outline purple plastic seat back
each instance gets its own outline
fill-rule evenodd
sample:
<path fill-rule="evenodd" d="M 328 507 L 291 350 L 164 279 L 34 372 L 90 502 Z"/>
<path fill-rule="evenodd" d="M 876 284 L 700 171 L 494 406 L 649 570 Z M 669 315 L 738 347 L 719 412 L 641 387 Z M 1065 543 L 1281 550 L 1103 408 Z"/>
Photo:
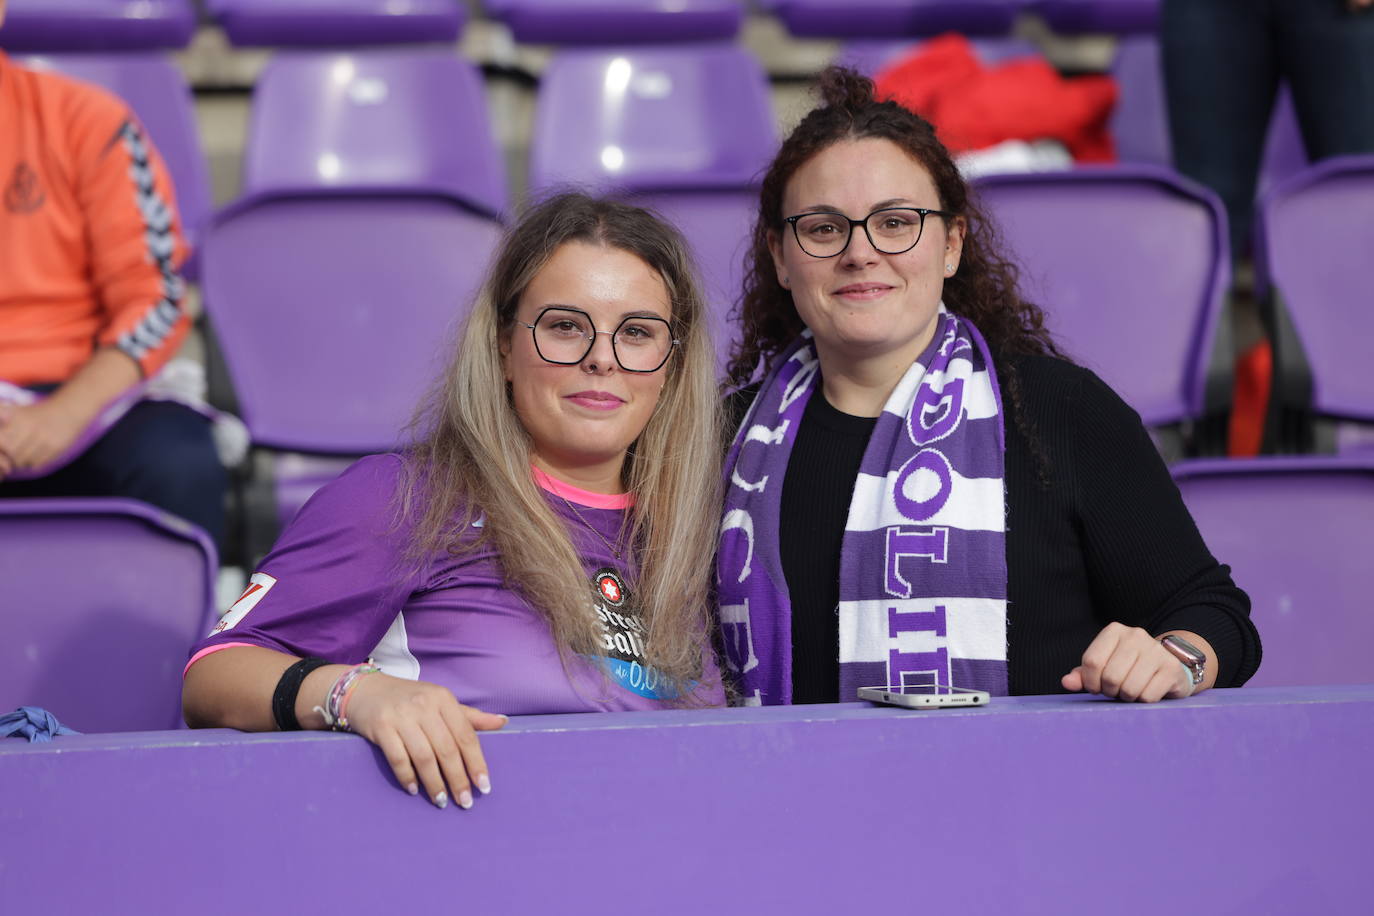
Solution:
<path fill-rule="evenodd" d="M 232 44 L 239 46 L 271 45 L 278 46 L 370 45 L 424 42 L 451 43 L 457 40 L 466 22 L 466 5 L 458 0 L 275 0 L 211 0 L 207 5 L 210 13 L 219 23 Z"/>
<path fill-rule="evenodd" d="M 1132 36 L 1118 41 L 1111 72 L 1118 85 L 1118 103 L 1111 117 L 1110 127 L 1116 142 L 1118 156 L 1121 161 L 1171 167 L 1172 159 L 1169 122 L 1163 82 L 1160 48 L 1158 38 Z"/>
<path fill-rule="evenodd" d="M 738 33 L 744 14 L 744 0 L 484 0 L 483 4 L 489 16 L 505 24 L 518 42 L 532 43 L 599 45 L 732 39 Z"/>
<path fill-rule="evenodd" d="M 4 24 L 0 29 L 0 47 L 12 52 L 139 50 L 184 48 L 189 42 L 196 28 L 196 14 L 192 0 L 8 0 Z"/>
<path fill-rule="evenodd" d="M 756 184 L 776 147 L 767 78 L 758 62 L 745 50 L 727 45 L 614 51 L 570 50 L 558 53 L 544 73 L 533 130 L 529 184 L 534 190 L 569 182 L 595 188 L 658 191 L 735 189 Z"/>
<path fill-rule="evenodd" d="M 1061 33 L 1153 34 L 1158 28 L 1161 0 L 1027 0 L 1027 9 L 1040 15 L 1054 32 Z"/>
<path fill-rule="evenodd" d="M 900 58 L 919 49 L 920 42 L 904 41 L 857 41 L 849 43 L 837 57 L 837 62 L 873 77 Z M 1019 38 L 984 38 L 970 39 L 979 60 L 984 64 L 991 66 L 1016 58 L 1041 56 L 1041 52 L 1033 42 Z"/>
<path fill-rule="evenodd" d="M 758 194 L 753 190 L 632 195 L 632 202 L 652 209 L 678 228 L 688 240 L 692 248 L 707 304 L 707 321 L 717 356 L 717 365 L 722 374 L 738 334 L 738 325 L 733 312 L 743 289 L 745 259 L 751 240 L 751 232 L 758 208 Z"/>
<path fill-rule="evenodd" d="M 1286 84 L 1281 83 L 1266 135 L 1264 153 L 1257 182 L 1257 193 L 1261 196 L 1283 181 L 1307 168 L 1310 162 L 1298 123 L 1292 95 Z"/>
<path fill-rule="evenodd" d="M 192 95 L 182 72 L 161 53 L 130 53 L 126 54 L 46 54 L 20 60 L 25 67 L 55 71 L 101 86 L 124 100 L 133 110 L 166 163 L 175 188 L 177 205 L 186 238 L 192 249 L 192 257 L 182 269 L 192 280 L 197 278 L 198 243 L 211 209 L 208 168 L 195 118 Z"/>
<path fill-rule="evenodd" d="M 1368 561 L 1374 545 L 1374 453 L 1363 458 L 1322 458 L 1211 460 L 1179 463 L 1171 470 L 1207 544 L 1219 561 L 1231 565 L 1235 582 L 1251 595 L 1253 619 L 1264 642 L 1264 659 L 1250 686 L 1374 683 L 1374 613 L 1370 613 L 1370 596 L 1374 591 L 1374 565 Z"/>
<path fill-rule="evenodd" d="M 552 60 L 543 79 L 531 142 L 530 187 L 537 193 L 561 185 L 575 185 L 599 192 L 621 191 L 654 208 L 676 224 L 694 248 L 711 310 L 717 350 L 722 362 L 735 334 L 727 316 L 741 288 L 743 258 L 757 204 L 757 184 L 777 145 L 767 79 L 756 59 L 738 47 L 714 45 L 656 50 L 563 51 Z"/>
<path fill-rule="evenodd" d="M 829 0 L 764 0 L 761 6 L 770 10 L 781 20 L 792 35 L 804 37 L 857 38 L 889 39 L 896 36 L 929 36 L 951 31 L 972 35 L 1001 35 L 1009 31 L 1024 0 L 850 0 L 840 3 Z"/>
<path fill-rule="evenodd" d="M 1109 167 L 1050 173 L 987 176 L 976 183 L 986 212 L 998 223 L 1013 259 L 1021 267 L 1022 292 L 1046 311 L 1049 330 L 1076 360 L 1094 370 L 1140 413 L 1146 425 L 1164 425 L 1199 416 L 1203 412 L 1207 363 L 1230 270 L 1223 210 L 1213 194 L 1166 171 L 1144 167 Z"/>
<path fill-rule="evenodd" d="M 1140 35 L 1125 38 L 1118 42 L 1112 73 L 1118 84 L 1118 103 L 1111 120 L 1111 129 L 1116 141 L 1118 158 L 1123 162 L 1142 163 L 1169 167 L 1172 163 L 1170 132 L 1159 45 L 1157 37 Z M 1298 126 L 1290 91 L 1281 84 L 1267 132 L 1257 185 L 1260 193 L 1305 167 L 1308 160 Z"/>
<path fill-rule="evenodd" d="M 1369 257 L 1374 248 L 1374 156 L 1330 158 L 1280 184 L 1260 202 L 1257 223 L 1257 270 L 1261 287 L 1277 286 L 1303 349 L 1312 374 L 1312 406 L 1318 413 L 1351 420 L 1374 421 L 1374 389 L 1369 370 L 1369 355 L 1374 333 L 1374 311 Z"/>
<path fill-rule="evenodd" d="M 500 232 L 497 222 L 472 214 L 446 198 L 420 195 L 329 195 L 260 199 L 229 209 L 212 224 L 205 249 L 203 289 L 245 421 L 256 444 L 273 448 L 333 454 L 359 454 L 391 449 L 428 383 L 441 371 L 456 327 L 471 301 Z"/>
<path fill-rule="evenodd" d="M 0 706 L 37 705 L 51 710 L 64 724 L 83 732 L 155 730 L 179 728 L 181 675 L 190 647 L 212 627 L 216 557 L 209 539 L 192 525 L 132 500 L 66 500 L 0 500 L 0 582 L 4 583 L 4 613 L 0 614 Z"/>
<path fill-rule="evenodd" d="M 479 285 L 483 269 L 500 235 L 499 216 L 508 207 L 504 171 L 493 139 L 480 78 L 472 65 L 445 51 L 411 50 L 356 53 L 298 52 L 278 54 L 257 82 L 244 177 L 244 197 L 218 217 L 207 243 L 205 297 L 244 418 L 256 444 L 281 452 L 271 460 L 277 519 L 285 525 L 314 490 L 342 470 L 353 456 L 395 448 L 419 399 L 449 357 L 446 350 Z"/>
<path fill-rule="evenodd" d="M 246 198 L 287 193 L 420 193 L 449 197 L 482 214 L 497 217 L 508 206 L 504 172 L 492 134 L 480 76 L 472 64 L 443 51 L 411 50 L 350 53 L 298 52 L 277 54 L 257 81 L 244 166 L 243 193 Z"/>

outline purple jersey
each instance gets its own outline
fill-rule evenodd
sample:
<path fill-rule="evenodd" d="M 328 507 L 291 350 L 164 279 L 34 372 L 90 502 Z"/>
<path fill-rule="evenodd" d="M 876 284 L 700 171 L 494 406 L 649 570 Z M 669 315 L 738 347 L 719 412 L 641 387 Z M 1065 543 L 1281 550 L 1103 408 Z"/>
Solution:
<path fill-rule="evenodd" d="M 402 465 L 397 455 L 366 457 L 319 490 L 304 506 L 250 580 L 249 587 L 205 640 L 193 647 L 192 660 L 229 645 L 256 645 L 303 657 L 311 655 L 350 665 L 372 657 L 387 674 L 435 683 L 450 689 L 461 702 L 491 712 L 512 715 L 663 708 L 669 687 L 642 660 L 643 628 L 624 585 L 635 571 L 610 551 L 627 520 L 627 498 L 591 495 L 540 475 L 552 507 L 565 522 L 596 590 L 587 594 L 603 626 L 604 653 L 594 658 L 571 657 L 565 670 L 546 621 L 506 585 L 493 548 L 486 545 L 453 557 L 444 552 L 417 564 L 402 557 L 407 537 L 393 522 L 393 502 Z M 699 697 L 718 706 L 724 702 L 718 671 L 708 652 Z M 575 511 L 564 498 L 578 502 Z"/>

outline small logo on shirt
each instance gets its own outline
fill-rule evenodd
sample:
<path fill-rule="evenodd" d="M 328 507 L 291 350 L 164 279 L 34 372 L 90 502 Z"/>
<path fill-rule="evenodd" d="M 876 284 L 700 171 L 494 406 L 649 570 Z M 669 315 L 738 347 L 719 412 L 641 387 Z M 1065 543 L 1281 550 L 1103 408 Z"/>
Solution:
<path fill-rule="evenodd" d="M 232 628 L 250 611 L 254 608 L 277 582 L 275 578 L 267 574 L 258 572 L 253 574 L 245 591 L 230 607 L 212 630 L 210 635 L 215 635 Z"/>
<path fill-rule="evenodd" d="M 5 208 L 11 213 L 22 214 L 34 212 L 44 204 L 45 198 L 37 173 L 25 162 L 21 161 L 16 166 L 10 180 L 6 186 L 3 195 Z"/>
<path fill-rule="evenodd" d="M 625 601 L 625 589 L 623 581 L 612 568 L 602 568 L 597 573 L 594 579 L 595 585 L 600 596 L 605 602 L 613 607 L 621 607 Z"/>

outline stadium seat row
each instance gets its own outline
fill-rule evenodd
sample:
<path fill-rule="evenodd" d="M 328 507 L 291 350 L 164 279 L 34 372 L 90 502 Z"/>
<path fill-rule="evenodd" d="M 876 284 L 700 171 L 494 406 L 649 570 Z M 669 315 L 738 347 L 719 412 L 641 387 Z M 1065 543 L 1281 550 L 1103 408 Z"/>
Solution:
<path fill-rule="evenodd" d="M 951 30 L 974 35 L 1006 35 L 1021 12 L 1037 14 L 1055 31 L 1130 34 L 1154 30 L 1160 0 L 799 0 L 758 0 L 758 10 L 775 16 L 794 35 L 801 37 L 862 38 L 932 35 Z M 454 41 L 464 31 L 468 5 L 456 0 L 304 0 L 204 0 L 205 12 L 236 46 L 325 46 Z M 604 45 L 620 43 L 717 40 L 735 38 L 750 6 L 743 0 L 483 0 L 485 16 L 507 25 L 517 42 Z M 3 46 L 16 50 L 37 51 L 174 49 L 187 46 L 200 19 L 194 0 L 11 0 Z"/>
<path fill-rule="evenodd" d="M 258 82 L 245 159 L 243 197 L 208 224 L 204 168 L 184 86 L 164 59 L 155 56 L 49 56 L 43 62 L 105 83 L 133 100 L 171 164 L 190 236 L 216 268 L 205 279 L 205 296 L 250 430 L 259 445 L 317 453 L 351 454 L 388 448 L 435 363 L 413 356 L 442 338 L 476 283 L 509 204 L 478 74 L 466 61 L 444 51 L 411 49 L 357 53 L 296 52 L 276 55 Z M 1160 168 L 1124 166 L 1059 174 L 987 177 L 980 186 L 1026 269 L 1027 288 L 1044 305 L 1069 349 L 1113 383 L 1153 426 L 1179 425 L 1226 410 L 1230 353 L 1219 314 L 1227 285 L 1224 220 L 1211 195 Z M 750 54 L 731 45 L 632 51 L 566 51 L 552 60 L 541 85 L 530 158 L 530 187 L 537 192 L 562 183 L 630 193 L 677 221 L 694 245 L 704 272 L 722 361 L 733 336 L 728 314 L 741 283 L 741 261 L 758 178 L 776 143 L 766 77 Z M 306 378 L 259 336 L 265 326 L 286 351 L 304 341 L 333 340 L 339 366 Z M 1309 291 L 1279 273 L 1280 286 L 1303 314 L 1335 308 L 1330 290 Z M 1323 381 L 1316 404 L 1323 412 L 1352 417 L 1350 399 Z M 1284 260 L 1296 243 L 1261 263 L 1306 274 L 1316 255 Z M 1361 165 L 1319 169 L 1316 184 L 1335 179 L 1359 185 Z M 1299 316 L 1300 338 L 1321 348 L 1322 322 Z M 1306 224 L 1285 213 L 1274 241 Z M 354 368 L 365 364 L 408 367 L 368 377 Z M 1300 188 L 1291 183 L 1263 209 L 1267 214 Z M 1362 245 L 1369 231 L 1353 224 L 1341 237 Z M 330 413 L 316 409 L 326 395 L 337 399 Z M 1320 274 L 1327 285 L 1342 272 L 1335 267 Z M 294 380 L 284 387 L 278 375 L 289 366 Z M 333 320 L 340 310 L 353 317 L 346 327 Z M 1303 349 L 1289 345 L 1281 354 L 1290 360 Z M 1342 207 L 1358 223 L 1359 209 Z"/>

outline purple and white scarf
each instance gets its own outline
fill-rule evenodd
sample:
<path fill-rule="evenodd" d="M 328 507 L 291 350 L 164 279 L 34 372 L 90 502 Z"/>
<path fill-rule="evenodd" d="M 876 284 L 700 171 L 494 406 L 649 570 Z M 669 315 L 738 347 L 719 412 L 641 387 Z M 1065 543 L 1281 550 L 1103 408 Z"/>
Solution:
<path fill-rule="evenodd" d="M 857 687 L 937 683 L 1007 694 L 1004 439 L 1000 391 L 986 343 L 974 325 L 941 307 L 934 338 L 889 396 L 863 455 L 842 540 L 839 591 L 840 700 L 854 700 Z M 727 488 L 717 564 L 717 582 L 727 666 L 735 677 L 743 705 L 787 704 L 791 699 L 791 606 L 778 548 L 781 494 L 791 452 L 806 405 L 820 382 L 820 363 L 808 330 L 775 362 L 737 434 L 726 463 Z"/>

